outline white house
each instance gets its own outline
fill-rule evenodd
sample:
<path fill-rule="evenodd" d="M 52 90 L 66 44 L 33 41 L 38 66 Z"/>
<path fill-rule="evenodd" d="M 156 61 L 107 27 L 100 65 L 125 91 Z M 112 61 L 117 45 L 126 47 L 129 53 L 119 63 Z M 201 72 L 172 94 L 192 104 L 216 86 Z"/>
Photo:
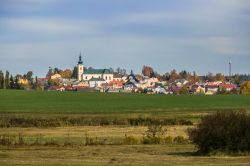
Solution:
<path fill-rule="evenodd" d="M 102 78 L 92 78 L 88 81 L 89 83 L 89 87 L 93 88 L 94 87 L 101 87 L 102 83 L 103 84 L 107 82 Z"/>

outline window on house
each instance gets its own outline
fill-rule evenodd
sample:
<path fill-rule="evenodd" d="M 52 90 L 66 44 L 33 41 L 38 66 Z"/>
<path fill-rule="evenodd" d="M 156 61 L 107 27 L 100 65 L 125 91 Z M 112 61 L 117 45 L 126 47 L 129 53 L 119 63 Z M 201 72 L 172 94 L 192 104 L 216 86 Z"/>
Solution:
<path fill-rule="evenodd" d="M 105 78 L 107 81 L 107 76 Z"/>
<path fill-rule="evenodd" d="M 111 77 L 109 77 L 109 80 L 111 80 Z"/>
<path fill-rule="evenodd" d="M 86 75 L 85 79 L 87 80 L 88 79 Z"/>

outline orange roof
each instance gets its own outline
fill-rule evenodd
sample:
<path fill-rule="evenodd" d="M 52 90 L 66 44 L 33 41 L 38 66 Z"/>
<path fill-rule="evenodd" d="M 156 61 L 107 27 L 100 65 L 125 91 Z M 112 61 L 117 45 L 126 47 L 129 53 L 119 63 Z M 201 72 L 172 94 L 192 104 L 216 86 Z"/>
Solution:
<path fill-rule="evenodd" d="M 114 80 L 109 82 L 109 86 L 113 86 L 115 84 L 119 86 L 122 86 L 124 84 L 120 81 Z"/>

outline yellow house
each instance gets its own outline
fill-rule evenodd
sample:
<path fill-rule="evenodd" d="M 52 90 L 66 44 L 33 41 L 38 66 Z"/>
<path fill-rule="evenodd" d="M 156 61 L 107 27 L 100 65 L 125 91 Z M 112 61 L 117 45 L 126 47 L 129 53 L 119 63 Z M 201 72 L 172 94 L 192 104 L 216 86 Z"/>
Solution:
<path fill-rule="evenodd" d="M 89 85 L 87 81 L 81 81 L 73 85 L 75 87 L 88 87 Z"/>
<path fill-rule="evenodd" d="M 59 74 L 55 74 L 51 76 L 51 78 L 52 80 L 57 79 L 59 79 L 63 77 Z"/>
<path fill-rule="evenodd" d="M 22 79 L 22 78 L 18 80 L 18 84 L 23 85 L 28 85 L 29 83 L 30 82 L 26 79 Z"/>

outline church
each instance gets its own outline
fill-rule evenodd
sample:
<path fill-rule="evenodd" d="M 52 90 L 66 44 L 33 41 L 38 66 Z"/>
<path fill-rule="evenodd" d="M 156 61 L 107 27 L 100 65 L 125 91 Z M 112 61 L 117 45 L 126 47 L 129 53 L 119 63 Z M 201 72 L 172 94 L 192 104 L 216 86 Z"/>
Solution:
<path fill-rule="evenodd" d="M 77 66 L 77 74 L 78 72 L 77 77 L 78 81 L 88 81 L 93 78 L 95 78 L 95 80 L 99 79 L 101 80 L 105 80 L 108 84 L 111 81 L 113 81 L 113 72 L 109 69 L 94 69 L 90 68 L 88 69 L 84 68 L 83 63 L 81 56 L 80 54 Z"/>

